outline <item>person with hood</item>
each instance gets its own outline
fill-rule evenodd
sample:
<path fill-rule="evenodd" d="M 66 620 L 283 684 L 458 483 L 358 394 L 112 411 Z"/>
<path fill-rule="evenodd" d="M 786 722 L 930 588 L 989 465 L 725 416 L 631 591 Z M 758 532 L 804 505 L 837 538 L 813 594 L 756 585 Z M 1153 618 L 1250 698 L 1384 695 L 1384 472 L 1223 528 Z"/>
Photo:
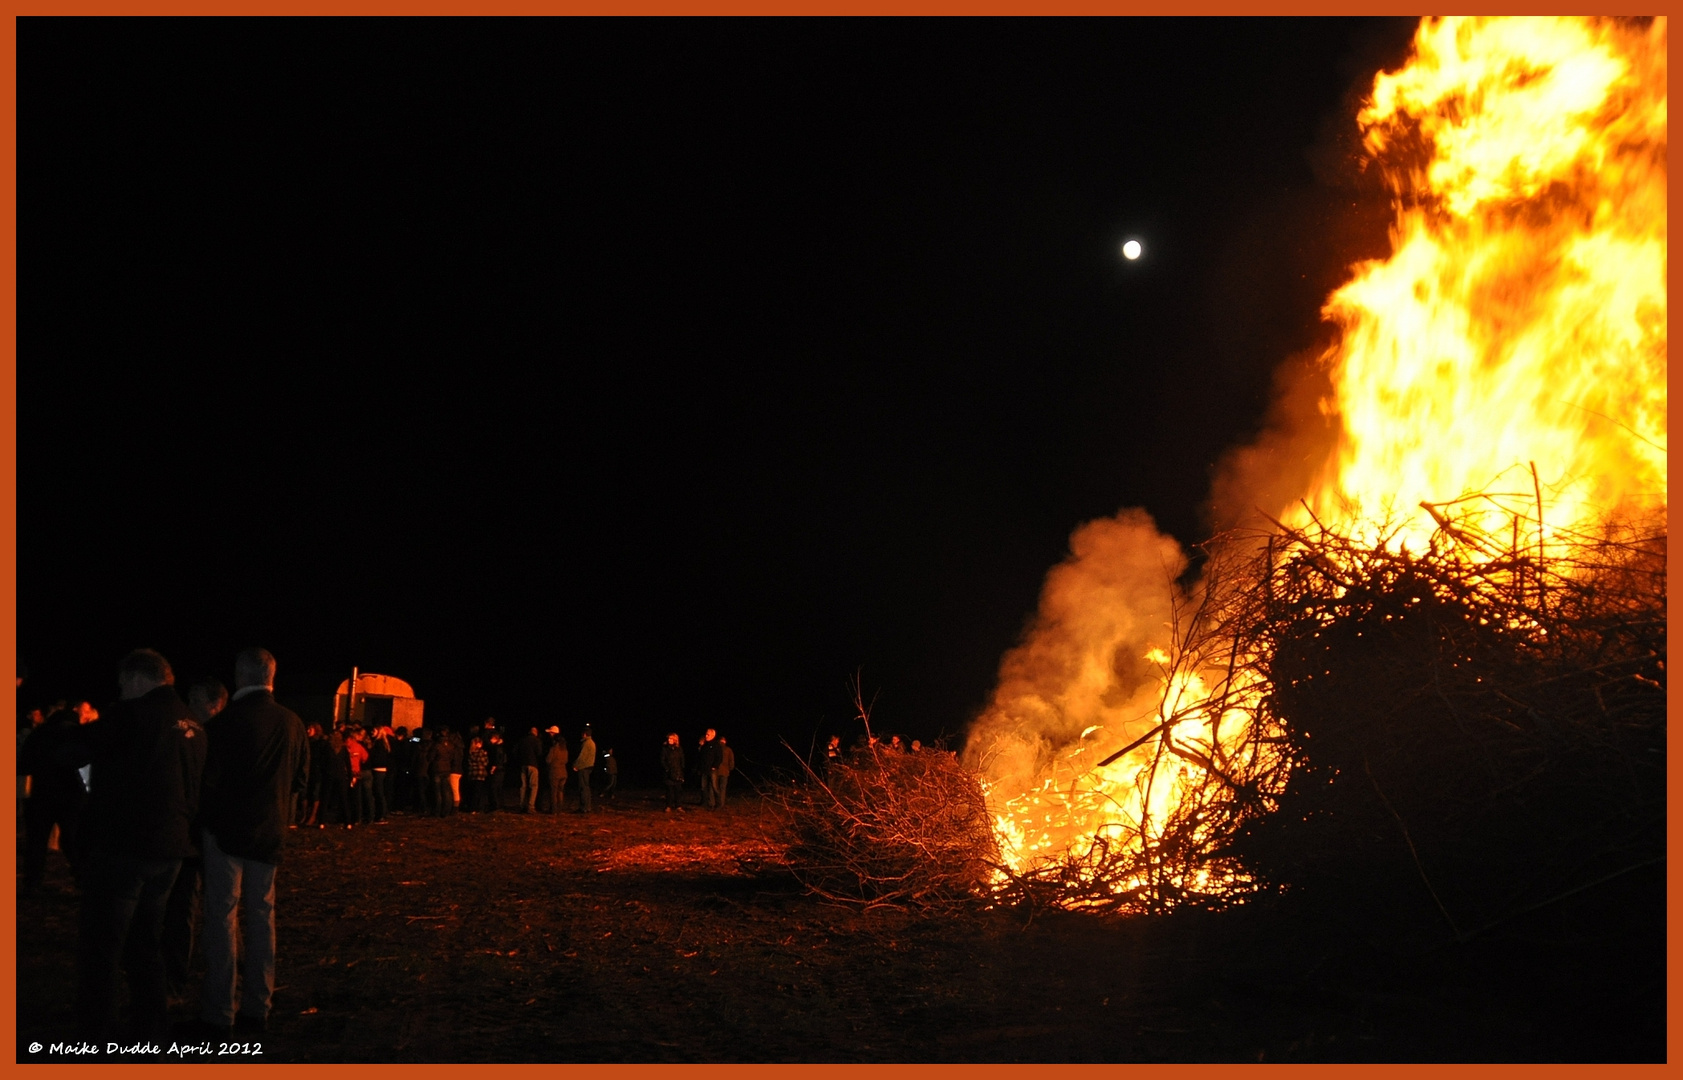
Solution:
<path fill-rule="evenodd" d="M 579 750 L 573 762 L 573 771 L 577 774 L 579 789 L 579 812 L 583 814 L 592 813 L 591 796 L 591 774 L 595 765 L 596 749 L 591 726 L 587 724 L 583 728 Z"/>

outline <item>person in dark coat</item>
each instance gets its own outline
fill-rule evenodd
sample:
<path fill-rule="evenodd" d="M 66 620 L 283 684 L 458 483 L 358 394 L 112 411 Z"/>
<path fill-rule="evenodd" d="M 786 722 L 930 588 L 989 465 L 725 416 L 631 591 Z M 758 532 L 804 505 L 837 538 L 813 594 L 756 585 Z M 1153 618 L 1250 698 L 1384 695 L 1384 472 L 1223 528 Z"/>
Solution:
<path fill-rule="evenodd" d="M 201 838 L 206 880 L 204 950 L 206 969 L 200 1004 L 202 1022 L 220 1033 L 237 1024 L 245 1032 L 265 1032 L 275 984 L 276 929 L 275 914 L 276 880 L 294 792 L 306 790 L 310 758 L 303 724 L 297 716 L 274 700 L 275 658 L 265 649 L 243 650 L 235 659 L 236 690 L 228 707 L 209 725 L 210 751 L 205 764 Z M 235 960 L 236 917 L 240 915 L 244 956 L 237 976 Z"/>
<path fill-rule="evenodd" d="M 301 824 L 311 826 L 326 822 L 323 812 L 327 792 L 325 787 L 330 771 L 329 760 L 333 750 L 329 737 L 319 724 L 309 724 L 306 729 L 310 755 L 310 774 L 305 802 L 305 814 Z"/>
<path fill-rule="evenodd" d="M 666 789 L 667 803 L 666 812 L 682 811 L 681 795 L 685 779 L 685 756 L 678 733 L 674 732 L 668 735 L 666 743 L 661 749 L 660 758 L 663 778 Z"/>
<path fill-rule="evenodd" d="M 510 765 L 515 771 L 520 787 L 519 804 L 522 812 L 529 814 L 535 812 L 539 783 L 539 769 L 543 754 L 542 744 L 536 727 L 531 727 L 527 733 L 517 740 L 510 756 Z"/>
<path fill-rule="evenodd" d="M 24 889 L 38 889 L 43 881 L 53 827 L 59 828 L 59 849 L 75 870 L 77 858 L 76 835 L 87 792 L 76 764 L 75 746 L 81 725 L 97 720 L 99 713 L 86 701 L 56 711 L 32 730 L 19 752 L 19 772 L 29 777 L 30 795 L 23 803 L 25 832 L 23 867 Z"/>
<path fill-rule="evenodd" d="M 451 774 L 454 755 L 450 743 L 448 728 L 435 732 L 426 761 L 429 780 L 432 788 L 433 810 L 435 816 L 444 817 L 455 813 Z"/>
<path fill-rule="evenodd" d="M 718 737 L 719 753 L 719 762 L 714 771 L 715 780 L 716 808 L 724 809 L 729 778 L 735 767 L 735 752 L 729 747 L 725 736 L 721 735 Z"/>
<path fill-rule="evenodd" d="M 161 945 L 163 950 L 169 990 L 172 997 L 185 994 L 202 905 L 203 862 L 200 852 L 195 849 L 183 862 L 167 904 Z M 225 708 L 229 694 L 219 679 L 207 678 L 194 682 L 187 693 L 187 706 L 195 721 L 208 729 L 209 722 Z"/>
<path fill-rule="evenodd" d="M 380 725 L 371 732 L 367 745 L 369 756 L 367 763 L 373 806 L 373 822 L 385 822 L 391 808 L 392 792 L 392 769 L 394 761 L 393 739 L 394 734 L 391 728 Z"/>
<path fill-rule="evenodd" d="M 86 856 L 78 945 L 78 1014 L 87 1038 L 99 1044 L 116 1037 L 117 981 L 120 964 L 127 972 L 137 1034 L 151 1042 L 168 1038 L 167 980 L 161 942 L 168 899 L 183 858 L 192 853 L 191 825 L 199 809 L 200 785 L 209 741 L 174 689 L 169 661 L 153 650 L 141 649 L 124 656 L 117 669 L 121 699 L 98 720 L 78 729 L 78 754 L 90 765 L 89 790 L 78 840 Z"/>
<path fill-rule="evenodd" d="M 715 729 L 708 728 L 699 749 L 698 769 L 701 775 L 703 799 L 703 805 L 710 808 L 719 808 L 719 793 L 717 783 L 717 770 L 722 760 L 722 750 Z"/>
<path fill-rule="evenodd" d="M 350 826 L 354 824 L 355 807 L 353 803 L 349 756 L 346 747 L 345 733 L 343 729 L 333 729 L 325 740 L 322 763 L 325 773 L 321 784 L 327 801 L 317 824 L 324 829 L 328 823 Z"/>

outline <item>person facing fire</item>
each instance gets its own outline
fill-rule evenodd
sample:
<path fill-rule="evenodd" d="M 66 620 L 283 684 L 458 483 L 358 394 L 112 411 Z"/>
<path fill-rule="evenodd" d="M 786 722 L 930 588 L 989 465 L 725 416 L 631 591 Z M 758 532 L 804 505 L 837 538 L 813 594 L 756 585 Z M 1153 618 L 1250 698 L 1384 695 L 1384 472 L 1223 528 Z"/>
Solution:
<path fill-rule="evenodd" d="M 667 801 L 666 812 L 682 811 L 681 794 L 685 779 L 685 756 L 678 733 L 672 732 L 667 736 L 666 743 L 661 747 L 660 757 L 663 779 L 665 784 Z"/>
<path fill-rule="evenodd" d="M 236 690 L 229 705 L 209 727 L 210 747 L 206 763 L 201 836 L 205 870 L 205 976 L 201 985 L 200 1016 L 207 1027 L 224 1033 L 237 1023 L 244 1031 L 265 1031 L 275 986 L 276 934 L 276 879 L 293 793 L 307 788 L 309 752 L 302 720 L 273 699 L 276 660 L 267 650 L 251 647 L 235 657 Z M 236 936 L 243 944 L 243 955 L 236 970 Z"/>
<path fill-rule="evenodd" d="M 718 809 L 724 809 L 729 777 L 735 766 L 735 755 L 733 750 L 729 747 L 725 736 L 721 735 L 718 739 L 720 761 L 715 771 L 716 804 Z"/>
<path fill-rule="evenodd" d="M 562 811 L 569 761 L 569 752 L 558 725 L 553 725 L 546 729 L 550 742 L 544 760 L 550 796 L 550 813 L 559 815 Z"/>
<path fill-rule="evenodd" d="M 167 904 L 161 942 L 170 993 L 174 996 L 184 996 L 189 980 L 189 971 L 202 904 L 203 859 L 194 836 L 194 851 L 184 859 Z M 187 706 L 194 719 L 207 730 L 211 720 L 223 711 L 228 701 L 228 692 L 223 684 L 215 678 L 203 678 L 191 685 L 187 697 Z"/>
<path fill-rule="evenodd" d="M 510 764 L 515 771 L 519 786 L 519 797 L 520 813 L 531 814 L 535 812 L 539 786 L 539 770 L 543 752 L 539 731 L 536 726 L 532 726 L 516 743 L 512 751 Z"/>
<path fill-rule="evenodd" d="M 579 812 L 583 814 L 592 813 L 591 775 L 595 764 L 596 750 L 591 726 L 587 724 L 583 729 L 578 754 L 574 760 L 573 769 L 578 776 L 579 794 Z"/>
<path fill-rule="evenodd" d="M 708 728 L 698 747 L 698 770 L 701 779 L 702 793 L 702 806 L 710 808 L 717 808 L 716 770 L 721 759 L 716 729 Z"/>
<path fill-rule="evenodd" d="M 127 968 L 130 1004 L 139 1034 L 150 1041 L 168 1034 L 167 978 L 161 944 L 167 902 L 183 858 L 192 853 L 191 827 L 200 810 L 201 782 L 210 740 L 175 691 L 173 671 L 165 657 L 150 649 L 138 649 L 123 657 L 117 672 L 121 699 L 102 720 L 77 727 L 75 758 L 90 765 L 89 789 L 79 838 L 84 866 L 78 945 L 78 1011 L 86 1036 L 97 1043 L 116 1036 L 118 967 Z"/>

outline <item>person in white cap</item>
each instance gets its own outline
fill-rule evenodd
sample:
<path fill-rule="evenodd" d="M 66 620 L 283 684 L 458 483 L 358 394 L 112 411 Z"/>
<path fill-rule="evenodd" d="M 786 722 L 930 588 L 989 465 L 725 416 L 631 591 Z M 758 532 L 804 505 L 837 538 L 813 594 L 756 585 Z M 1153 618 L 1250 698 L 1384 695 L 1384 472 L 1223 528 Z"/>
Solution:
<path fill-rule="evenodd" d="M 562 808 L 569 761 L 569 754 L 566 742 L 560 735 L 560 727 L 552 725 L 545 730 L 549 738 L 549 746 L 545 755 L 545 764 L 550 794 L 550 813 L 559 814 Z"/>
<path fill-rule="evenodd" d="M 582 732 L 580 747 L 573 765 L 574 772 L 578 774 L 579 788 L 579 812 L 586 814 L 591 813 L 591 773 L 595 763 L 596 749 L 590 725 L 585 725 Z"/>

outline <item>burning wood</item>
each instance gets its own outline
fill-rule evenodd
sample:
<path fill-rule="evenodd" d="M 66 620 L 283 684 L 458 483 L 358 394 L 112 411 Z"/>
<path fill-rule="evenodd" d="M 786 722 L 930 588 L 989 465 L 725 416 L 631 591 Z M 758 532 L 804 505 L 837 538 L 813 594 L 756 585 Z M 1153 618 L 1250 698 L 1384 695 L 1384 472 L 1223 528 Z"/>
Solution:
<path fill-rule="evenodd" d="M 1336 881 L 1332 854 L 1373 870 L 1383 851 L 1406 850 L 1410 878 L 1458 938 L 1588 876 L 1620 873 L 1651 858 L 1663 730 L 1666 461 L 1665 19 L 1427 19 L 1404 68 L 1379 74 L 1359 119 L 1366 151 L 1396 195 L 1392 256 L 1356 266 L 1324 308 L 1342 335 L 1319 363 L 1318 432 L 1281 431 L 1228 463 L 1218 501 L 1263 511 L 1271 529 L 1217 542 L 1197 584 L 1181 587 L 1186 557 L 1137 510 L 1077 530 L 1070 559 L 1049 573 L 1036 624 L 1004 661 L 994 699 L 972 728 L 964 755 L 985 777 L 1004 862 L 996 884 L 1035 901 L 1129 911 L 1230 903 L 1263 885 Z M 1577 867 L 1548 863 L 1547 847 Z"/>

